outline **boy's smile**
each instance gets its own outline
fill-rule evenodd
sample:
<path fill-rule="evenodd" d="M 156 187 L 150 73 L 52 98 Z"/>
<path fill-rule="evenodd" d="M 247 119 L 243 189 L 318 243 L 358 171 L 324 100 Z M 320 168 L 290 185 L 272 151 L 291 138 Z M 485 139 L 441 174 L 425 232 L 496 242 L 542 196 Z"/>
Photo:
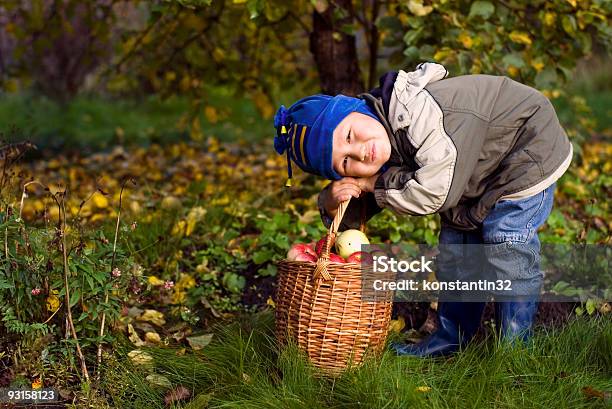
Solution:
<path fill-rule="evenodd" d="M 333 134 L 332 164 L 336 172 L 343 177 L 370 177 L 378 173 L 379 169 L 390 159 L 391 149 L 390 141 L 384 127 L 380 122 L 369 116 L 358 112 L 352 112 L 343 119 L 335 128 Z"/>

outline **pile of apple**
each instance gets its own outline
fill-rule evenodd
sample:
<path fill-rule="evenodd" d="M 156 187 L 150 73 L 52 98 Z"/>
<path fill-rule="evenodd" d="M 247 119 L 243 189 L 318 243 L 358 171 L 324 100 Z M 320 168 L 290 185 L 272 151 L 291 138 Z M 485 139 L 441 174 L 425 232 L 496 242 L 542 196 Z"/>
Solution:
<path fill-rule="evenodd" d="M 330 251 L 329 256 L 330 263 L 360 263 L 365 259 L 369 259 L 369 253 L 361 251 L 361 244 L 369 244 L 369 240 L 363 232 L 355 229 L 343 231 L 336 237 L 335 247 L 337 254 Z M 294 244 L 287 253 L 287 260 L 294 261 L 302 261 L 316 263 L 317 259 L 323 253 L 327 235 L 318 241 L 307 244 L 303 243 Z"/>

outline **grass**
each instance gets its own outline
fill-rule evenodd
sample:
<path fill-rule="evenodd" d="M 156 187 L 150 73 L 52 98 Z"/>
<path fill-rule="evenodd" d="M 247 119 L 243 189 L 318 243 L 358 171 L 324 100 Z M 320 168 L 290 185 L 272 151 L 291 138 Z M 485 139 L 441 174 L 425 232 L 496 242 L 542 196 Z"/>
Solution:
<path fill-rule="evenodd" d="M 188 130 L 179 130 L 179 122 L 182 115 L 190 111 L 188 98 L 173 97 L 162 101 L 154 96 L 137 100 L 104 98 L 99 96 L 79 96 L 63 105 L 44 97 L 25 94 L 0 94 L 0 131 L 11 140 L 19 140 L 30 139 L 40 147 L 56 150 L 82 149 L 101 150 L 116 144 L 129 144 L 147 145 L 151 143 L 169 143 L 189 138 Z M 204 137 L 214 136 L 223 141 L 235 141 L 248 135 L 251 140 L 259 140 L 270 136 L 271 122 L 262 118 L 251 101 L 231 96 L 226 90 L 220 88 L 209 90 L 211 104 L 221 116 L 213 123 L 208 121 L 203 113 L 200 116 Z"/>
<path fill-rule="evenodd" d="M 612 321 L 609 316 L 593 319 L 577 318 L 561 330 L 539 330 L 534 338 L 532 347 L 511 347 L 496 343 L 492 338 L 480 344 L 469 346 L 465 351 L 448 359 L 423 359 L 408 357 L 397 357 L 388 351 L 380 358 L 367 360 L 364 365 L 334 380 L 317 377 L 316 372 L 292 345 L 279 351 L 273 339 L 273 316 L 269 311 L 242 317 L 241 321 L 217 328 L 214 341 L 200 353 L 187 353 L 178 357 L 176 349 L 146 349 L 154 357 L 154 372 L 167 377 L 174 386 L 182 385 L 193 391 L 192 399 L 179 408 L 336 408 L 483 407 L 520 408 L 529 407 L 586 408 L 609 407 L 610 400 L 590 396 L 584 389 L 589 387 L 596 391 L 612 391 Z M 111 397 L 111 406 L 126 408 L 163 408 L 164 390 L 148 383 L 145 378 L 149 371 L 134 368 L 124 356 L 130 348 L 126 344 L 105 372 L 105 388 Z"/>

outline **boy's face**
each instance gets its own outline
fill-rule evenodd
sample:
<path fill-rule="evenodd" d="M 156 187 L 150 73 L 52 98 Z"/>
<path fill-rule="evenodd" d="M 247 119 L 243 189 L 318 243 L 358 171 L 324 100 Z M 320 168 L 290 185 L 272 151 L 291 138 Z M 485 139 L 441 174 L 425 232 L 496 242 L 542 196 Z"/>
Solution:
<path fill-rule="evenodd" d="M 375 175 L 379 170 L 390 158 L 391 150 L 390 142 L 384 126 L 377 120 L 367 115 L 353 111 L 337 125 L 333 133 L 332 165 L 337 173 L 342 176 L 357 177 L 369 177 Z"/>

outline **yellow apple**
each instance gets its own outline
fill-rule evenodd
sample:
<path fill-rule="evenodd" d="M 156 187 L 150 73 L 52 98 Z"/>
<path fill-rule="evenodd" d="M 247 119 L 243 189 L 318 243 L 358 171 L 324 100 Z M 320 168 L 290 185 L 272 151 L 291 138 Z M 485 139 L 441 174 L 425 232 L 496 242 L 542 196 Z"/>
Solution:
<path fill-rule="evenodd" d="M 359 230 L 354 229 L 350 229 L 343 232 L 339 234 L 337 238 L 335 243 L 337 252 L 341 257 L 345 258 L 349 257 L 353 253 L 361 251 L 361 246 L 369 244 L 369 241 L 365 234 Z"/>

